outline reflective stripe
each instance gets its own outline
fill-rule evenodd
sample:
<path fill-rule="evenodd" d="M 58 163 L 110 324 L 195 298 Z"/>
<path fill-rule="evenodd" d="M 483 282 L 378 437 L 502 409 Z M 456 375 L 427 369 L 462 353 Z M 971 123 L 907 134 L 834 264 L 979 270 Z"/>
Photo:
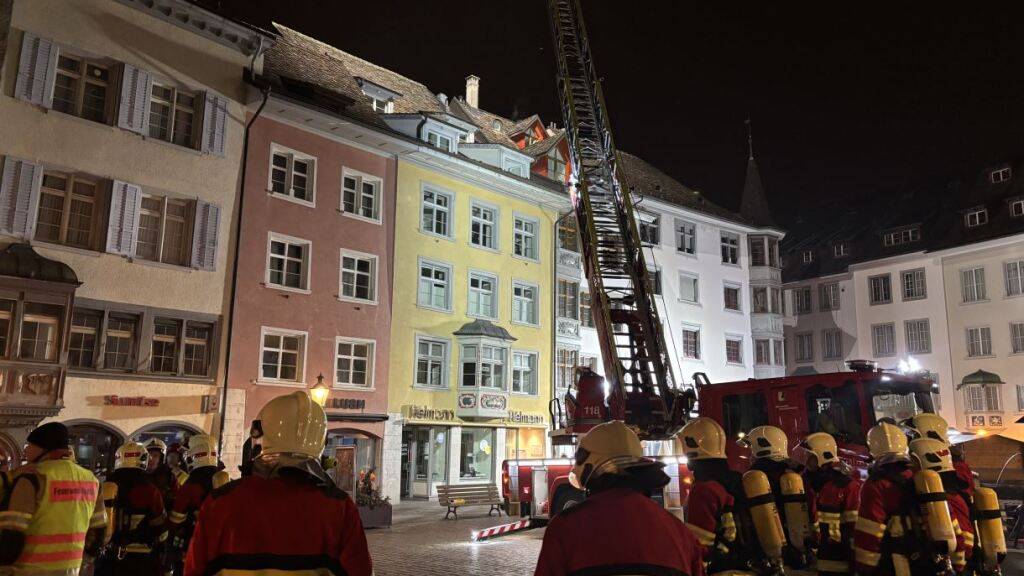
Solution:
<path fill-rule="evenodd" d="M 25 545 L 13 566 L 15 574 L 31 574 L 64 571 L 68 572 L 77 571 L 81 565 L 86 534 L 96 515 L 96 498 L 98 491 L 98 482 L 90 472 L 67 460 L 49 460 L 37 464 L 37 473 L 41 480 L 38 495 L 38 505 L 25 532 Z"/>
<path fill-rule="evenodd" d="M 51 534 L 39 535 L 31 535 L 26 537 L 25 544 L 34 544 L 39 545 L 63 543 L 76 542 L 84 542 L 87 534 L 83 532 L 81 533 Z"/>
<path fill-rule="evenodd" d="M 188 515 L 175 511 L 171 511 L 169 516 L 170 522 L 175 524 L 179 524 L 185 521 Z"/>
<path fill-rule="evenodd" d="M 886 526 L 882 524 L 863 517 L 862 516 L 857 518 L 855 530 L 877 538 L 880 538 L 884 535 Z"/>
<path fill-rule="evenodd" d="M 842 519 L 843 523 L 853 523 L 857 521 L 858 517 L 858 512 L 855 510 L 847 510 L 842 513 Z"/>
<path fill-rule="evenodd" d="M 19 563 L 48 563 L 77 560 L 82 560 L 84 551 L 81 547 L 76 549 L 55 551 L 51 552 L 41 552 L 23 553 L 19 558 Z"/>
<path fill-rule="evenodd" d="M 890 519 L 889 523 L 888 528 L 890 535 L 896 538 L 901 537 L 905 535 L 905 531 L 903 521 L 903 517 L 895 516 Z"/>
<path fill-rule="evenodd" d="M 819 572 L 839 573 L 844 574 L 849 573 L 849 565 L 847 561 L 827 560 L 819 558 L 816 565 Z"/>
<path fill-rule="evenodd" d="M 0 512 L 0 529 L 6 529 L 20 531 L 25 531 L 31 522 L 32 516 L 31 514 L 13 511 Z"/>
<path fill-rule="evenodd" d="M 124 546 L 125 552 L 130 553 L 150 553 L 153 549 L 149 546 L 144 544 L 135 543 Z"/>
<path fill-rule="evenodd" d="M 723 528 L 723 538 L 728 542 L 732 542 L 736 540 L 737 530 L 733 516 L 731 512 L 723 512 L 721 519 L 721 524 Z"/>
<path fill-rule="evenodd" d="M 856 562 L 869 566 L 877 566 L 880 560 L 881 554 L 877 552 L 872 552 L 855 546 L 855 558 Z"/>
<path fill-rule="evenodd" d="M 715 538 L 715 534 L 691 523 L 686 523 L 686 527 L 690 529 L 697 538 L 701 545 L 708 546 L 714 542 Z"/>

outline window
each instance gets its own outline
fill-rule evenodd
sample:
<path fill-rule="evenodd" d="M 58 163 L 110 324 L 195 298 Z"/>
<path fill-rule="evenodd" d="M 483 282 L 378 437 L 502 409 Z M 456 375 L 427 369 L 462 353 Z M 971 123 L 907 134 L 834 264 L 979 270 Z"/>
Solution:
<path fill-rule="evenodd" d="M 349 299 L 367 302 L 376 302 L 377 268 L 378 256 L 343 250 L 341 254 L 341 290 L 340 294 L 343 299 Z"/>
<path fill-rule="evenodd" d="M 538 324 L 538 290 L 536 286 L 514 281 L 513 286 L 512 317 L 512 322 L 534 325 Z"/>
<path fill-rule="evenodd" d="M 986 385 L 972 384 L 965 387 L 965 398 L 968 412 L 996 412 L 1001 411 L 999 390 L 998 386 L 992 385 Z"/>
<path fill-rule="evenodd" d="M 989 327 L 967 328 L 967 348 L 969 357 L 978 357 L 991 356 L 992 352 L 991 331 Z"/>
<path fill-rule="evenodd" d="M 467 314 L 471 316 L 476 316 L 493 319 L 497 318 L 497 310 L 495 304 L 497 289 L 497 279 L 492 275 L 480 273 L 469 273 L 468 305 Z"/>
<path fill-rule="evenodd" d="M 647 268 L 648 290 L 654 295 L 662 295 L 661 271 L 657 269 L 653 269 Z"/>
<path fill-rule="evenodd" d="M 695 255 L 696 251 L 696 241 L 695 224 L 684 221 L 676 221 L 677 251 L 686 254 Z"/>
<path fill-rule="evenodd" d="M 840 287 L 839 283 L 829 283 L 820 285 L 819 290 L 819 305 L 821 311 L 832 311 L 840 309 Z"/>
<path fill-rule="evenodd" d="M 152 342 L 152 350 L 150 372 L 172 374 L 177 372 L 177 359 L 178 341 L 180 330 L 180 323 L 176 321 L 157 318 L 154 324 L 154 334 Z"/>
<path fill-rule="evenodd" d="M 138 317 L 116 314 L 111 314 L 108 319 L 105 335 L 105 341 L 104 368 L 116 370 L 132 370 L 136 367 L 134 358 L 138 333 Z"/>
<path fill-rule="evenodd" d="M 755 342 L 755 364 L 760 365 L 771 365 L 771 358 L 770 341 L 767 339 L 757 339 Z"/>
<path fill-rule="evenodd" d="M 592 306 L 591 293 L 587 291 L 580 292 L 580 315 L 581 325 L 585 327 L 594 328 L 595 324 Z"/>
<path fill-rule="evenodd" d="M 76 310 L 73 315 L 69 345 L 69 366 L 73 368 L 94 368 L 101 316 L 96 312 L 84 310 Z M 9 315 L 4 320 L 9 323 Z M 6 336 L 6 328 L 3 335 Z"/>
<path fill-rule="evenodd" d="M 419 265 L 419 281 L 417 302 L 419 306 L 444 311 L 451 311 L 450 296 L 451 266 L 421 261 Z"/>
<path fill-rule="evenodd" d="M 1024 199 L 1018 199 L 1010 202 L 1009 211 L 1012 218 L 1020 217 L 1024 216 Z"/>
<path fill-rule="evenodd" d="M 135 256 L 141 259 L 180 266 L 188 265 L 191 246 L 191 202 L 167 197 L 144 194 L 141 200 L 135 249 Z"/>
<path fill-rule="evenodd" d="M 764 394 L 760 392 L 731 395 L 725 397 L 722 402 L 722 412 L 723 418 L 722 425 L 728 438 L 737 438 L 741 432 L 746 433 L 758 426 L 768 425 L 769 421 Z"/>
<path fill-rule="evenodd" d="M 774 364 L 778 366 L 784 366 L 785 364 L 783 351 L 784 345 L 783 341 L 779 339 L 774 339 L 772 343 L 774 355 Z"/>
<path fill-rule="evenodd" d="M 187 376 L 198 376 L 202 377 L 209 376 L 211 341 L 213 330 L 213 325 L 205 323 L 187 322 L 186 327 L 183 354 L 184 365 L 183 374 Z"/>
<path fill-rule="evenodd" d="M 416 374 L 415 385 L 430 388 L 442 388 L 447 387 L 447 359 L 448 341 L 417 337 L 416 342 L 417 355 L 416 360 Z"/>
<path fill-rule="evenodd" d="M 814 262 L 814 252 L 811 250 L 806 250 L 802 252 L 802 263 L 807 264 Z"/>
<path fill-rule="evenodd" d="M 721 239 L 721 252 L 722 262 L 728 264 L 739 264 L 739 238 L 737 235 L 723 232 L 720 237 Z"/>
<path fill-rule="evenodd" d="M 24 314 L 22 318 L 20 348 L 18 356 L 21 360 L 53 362 L 57 361 L 60 352 L 59 327 L 62 311 L 60 307 L 46 304 L 26 303 L 24 307 Z"/>
<path fill-rule="evenodd" d="M 929 319 L 905 320 L 905 328 L 907 344 L 907 352 L 910 354 L 925 354 L 931 352 L 930 329 Z"/>
<path fill-rule="evenodd" d="M 393 112 L 394 104 L 391 99 L 384 99 L 371 96 L 371 106 L 376 113 L 389 114 Z"/>
<path fill-rule="evenodd" d="M 480 344 L 468 344 L 462 346 L 462 387 L 477 387 L 504 390 L 504 384 L 506 349 L 499 347 Z"/>
<path fill-rule="evenodd" d="M 197 106 L 199 101 L 196 94 L 173 87 L 153 83 L 151 93 L 148 133 L 150 137 L 171 142 L 178 145 L 195 149 L 196 143 L 195 132 Z"/>
<path fill-rule="evenodd" d="M 927 296 L 926 281 L 926 276 L 924 268 L 900 272 L 903 298 L 904 301 L 922 299 Z"/>
<path fill-rule="evenodd" d="M 575 384 L 575 370 L 579 360 L 578 350 L 562 348 L 556 349 L 556 388 L 564 390 Z"/>
<path fill-rule="evenodd" d="M 513 351 L 512 379 L 511 388 L 512 392 L 533 395 L 537 395 L 537 354 L 531 352 Z"/>
<path fill-rule="evenodd" d="M 895 343 L 895 327 L 894 323 L 888 323 L 884 324 L 872 325 L 872 333 L 873 355 L 876 357 L 881 357 L 894 356 L 896 352 Z"/>
<path fill-rule="evenodd" d="M 826 360 L 830 360 L 841 359 L 843 355 L 842 348 L 842 331 L 838 329 L 828 329 L 823 331 L 823 346 L 822 357 Z"/>
<path fill-rule="evenodd" d="M 1006 296 L 1019 296 L 1024 294 L 1024 259 L 1011 262 L 1004 263 L 1004 269 Z"/>
<path fill-rule="evenodd" d="M 640 239 L 643 244 L 651 246 L 656 246 L 660 244 L 660 219 L 658 216 L 643 214 L 638 214 Z"/>
<path fill-rule="evenodd" d="M 272 153 L 269 189 L 272 194 L 290 198 L 312 206 L 314 202 L 315 166 L 315 159 L 299 153 L 282 149 L 275 146 Z"/>
<path fill-rule="evenodd" d="M 886 304 L 892 302 L 891 287 L 891 282 L 890 275 L 886 274 L 884 275 L 874 276 L 869 278 L 869 290 L 870 304 L 874 305 L 881 304 Z"/>
<path fill-rule="evenodd" d="M 796 362 L 814 362 L 813 341 L 813 333 L 809 332 L 807 333 L 796 334 L 795 338 L 796 344 Z"/>
<path fill-rule="evenodd" d="M 728 337 L 727 335 L 725 343 L 727 363 L 734 364 L 743 364 L 742 353 L 742 338 L 734 337 Z"/>
<path fill-rule="evenodd" d="M 698 276 L 686 273 L 680 273 L 680 300 L 688 303 L 695 304 L 699 303 L 699 280 Z"/>
<path fill-rule="evenodd" d="M 111 72 L 108 65 L 71 54 L 62 52 L 57 59 L 52 105 L 55 110 L 105 124 L 108 118 Z"/>
<path fill-rule="evenodd" d="M 564 181 L 566 177 L 566 163 L 560 151 L 556 148 L 547 156 L 547 173 L 549 178 L 560 181 Z"/>
<path fill-rule="evenodd" d="M 762 237 L 749 237 L 750 263 L 751 266 L 767 266 L 767 256 L 765 244 L 765 239 Z"/>
<path fill-rule="evenodd" d="M 797 314 L 809 314 L 812 310 L 812 294 L 810 286 L 805 286 L 794 289 L 794 307 Z"/>
<path fill-rule="evenodd" d="M 558 279 L 557 317 L 579 320 L 579 304 L 578 300 L 579 286 L 577 282 L 568 280 Z"/>
<path fill-rule="evenodd" d="M 449 237 L 451 233 L 450 217 L 451 213 L 452 195 L 424 187 L 422 199 L 422 214 L 421 231 L 440 236 Z"/>
<path fill-rule="evenodd" d="M 682 331 L 682 337 L 683 357 L 689 359 L 698 360 L 701 358 L 700 339 L 700 329 L 696 327 L 684 327 Z"/>
<path fill-rule="evenodd" d="M 508 157 L 504 157 L 503 160 L 503 170 L 524 178 L 527 177 L 528 170 L 525 164 Z"/>
<path fill-rule="evenodd" d="M 752 313 L 769 313 L 768 290 L 766 287 L 759 287 L 755 286 L 751 287 L 752 301 Z"/>
<path fill-rule="evenodd" d="M 887 247 L 895 246 L 920 240 L 920 227 L 912 227 L 883 233 L 883 245 Z"/>
<path fill-rule="evenodd" d="M 304 365 L 306 334 L 288 331 L 279 331 L 264 328 L 261 355 L 261 380 L 268 381 L 300 382 L 304 380 Z"/>
<path fill-rule="evenodd" d="M 463 479 L 469 479 L 475 482 L 487 481 L 491 477 L 495 454 L 494 428 L 482 428 L 464 427 L 461 434 L 459 475 Z"/>
<path fill-rule="evenodd" d="M 1024 322 L 1015 322 L 1010 324 L 1011 348 L 1011 352 L 1014 354 L 1024 353 Z"/>
<path fill-rule="evenodd" d="M 994 184 L 1004 182 L 1010 180 L 1012 176 L 1012 172 L 1010 167 L 1007 167 L 999 169 L 993 170 L 990 174 L 990 181 Z"/>
<path fill-rule="evenodd" d="M 268 284 L 276 287 L 300 290 L 307 290 L 309 286 L 308 280 L 311 245 L 306 241 L 294 238 L 272 234 L 269 241 L 267 280 Z"/>
<path fill-rule="evenodd" d="M 471 205 L 471 223 L 470 240 L 472 244 L 487 248 L 496 249 L 496 238 L 497 210 L 493 208 L 482 206 L 474 202 Z"/>
<path fill-rule="evenodd" d="M 347 170 L 344 170 L 342 180 L 342 211 L 347 214 L 354 215 L 374 221 L 380 222 L 381 179 Z"/>
<path fill-rule="evenodd" d="M 431 131 L 427 131 L 427 142 L 432 146 L 452 153 L 452 139 L 448 136 Z"/>
<path fill-rule="evenodd" d="M 726 284 L 723 288 L 724 309 L 729 310 L 740 311 L 741 309 L 740 303 L 741 299 L 740 294 L 741 290 L 740 286 Z"/>
<path fill-rule="evenodd" d="M 558 224 L 558 231 L 559 245 L 562 249 L 574 252 L 579 252 L 579 245 L 578 232 L 576 226 L 574 216 L 563 215 Z"/>
<path fill-rule="evenodd" d="M 964 216 L 965 226 L 969 228 L 980 226 L 986 224 L 988 220 L 987 213 L 987 209 L 983 208 L 967 211 Z"/>
<path fill-rule="evenodd" d="M 961 270 L 961 277 L 962 299 L 964 303 L 983 301 L 987 299 L 986 295 L 984 267 L 977 267 L 971 269 Z"/>
<path fill-rule="evenodd" d="M 849 255 L 849 247 L 848 243 L 842 242 L 844 243 L 838 243 L 833 246 L 833 252 L 835 258 L 839 258 L 844 257 Z"/>
<path fill-rule="evenodd" d="M 96 182 L 71 175 L 57 172 L 44 172 L 39 199 L 38 217 L 36 221 L 35 240 L 62 244 L 88 249 L 97 249 L 99 212 L 97 207 L 98 187 Z"/>
<path fill-rule="evenodd" d="M 513 250 L 515 255 L 537 261 L 538 257 L 537 221 L 516 216 L 514 220 L 514 237 Z"/>
<path fill-rule="evenodd" d="M 13 311 L 16 302 L 10 300 L 0 300 L 0 357 L 8 357 L 12 353 L 7 349 L 11 339 L 10 331 Z"/>
<path fill-rule="evenodd" d="M 779 243 L 777 239 L 773 238 L 768 238 L 768 249 L 769 265 L 776 268 L 780 268 L 779 255 Z"/>
<path fill-rule="evenodd" d="M 341 338 L 336 339 L 336 349 L 335 385 L 345 387 L 373 388 L 373 377 L 375 342 L 370 340 L 364 340 Z"/>
<path fill-rule="evenodd" d="M 776 314 L 783 314 L 782 303 L 782 292 L 781 288 L 771 288 L 770 291 L 771 299 L 770 303 L 771 305 L 770 312 Z"/>

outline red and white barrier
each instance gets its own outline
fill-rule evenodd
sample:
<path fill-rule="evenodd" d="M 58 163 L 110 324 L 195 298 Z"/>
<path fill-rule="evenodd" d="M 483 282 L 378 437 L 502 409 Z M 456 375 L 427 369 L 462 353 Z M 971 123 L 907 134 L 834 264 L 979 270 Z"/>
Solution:
<path fill-rule="evenodd" d="M 535 522 L 529 518 L 508 524 L 496 526 L 478 531 L 474 531 L 471 536 L 471 540 L 476 542 L 501 536 L 516 532 L 524 531 L 532 528 L 539 527 L 544 524 Z"/>

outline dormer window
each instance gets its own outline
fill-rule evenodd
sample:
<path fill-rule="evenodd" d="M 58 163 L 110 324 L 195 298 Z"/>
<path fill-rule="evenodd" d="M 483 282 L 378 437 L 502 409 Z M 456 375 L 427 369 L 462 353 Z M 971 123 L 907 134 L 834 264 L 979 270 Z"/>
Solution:
<path fill-rule="evenodd" d="M 888 232 L 883 235 L 883 246 L 888 247 L 896 246 L 920 240 L 920 228 L 916 226 Z"/>
<path fill-rule="evenodd" d="M 427 136 L 427 142 L 431 145 L 437 148 L 450 152 L 452 152 L 452 139 L 448 136 L 432 131 L 428 131 Z"/>
<path fill-rule="evenodd" d="M 521 177 L 527 177 L 527 167 L 525 163 L 506 157 L 504 160 L 502 169 L 506 171 Z"/>
<path fill-rule="evenodd" d="M 1015 218 L 1020 217 L 1024 217 L 1024 199 L 1017 199 L 1011 201 L 1009 207 L 1010 215 Z"/>
<path fill-rule="evenodd" d="M 394 112 L 394 99 L 401 96 L 400 94 L 383 86 L 374 83 L 362 78 L 356 78 L 357 81 L 363 93 L 370 101 L 371 106 L 374 111 L 381 114 L 390 114 Z"/>
<path fill-rule="evenodd" d="M 491 124 L 492 129 L 495 131 L 500 132 L 503 130 L 501 122 L 498 120 L 493 120 Z"/>
<path fill-rule="evenodd" d="M 384 100 L 376 98 L 371 97 L 371 103 L 373 108 L 376 112 L 384 114 L 388 114 L 393 113 L 394 106 L 394 102 L 390 99 Z"/>
<path fill-rule="evenodd" d="M 524 139 L 526 147 L 527 146 L 529 146 L 537 142 L 538 140 L 535 136 L 529 133 L 526 133 Z"/>
<path fill-rule="evenodd" d="M 988 210 L 984 208 L 977 208 L 964 214 L 964 225 L 971 229 L 988 223 Z"/>
<path fill-rule="evenodd" d="M 849 247 L 848 243 L 842 242 L 834 245 L 834 257 L 839 258 L 844 257 L 849 255 Z"/>
<path fill-rule="evenodd" d="M 805 250 L 802 254 L 802 260 L 804 264 L 808 264 L 814 262 L 814 254 L 812 250 Z"/>
<path fill-rule="evenodd" d="M 547 157 L 547 163 L 548 177 L 560 181 L 564 181 L 566 176 L 566 164 L 563 156 L 559 150 L 556 148 L 551 151 Z"/>
<path fill-rule="evenodd" d="M 993 170 L 990 174 L 990 179 L 991 183 L 996 184 L 1008 181 L 1012 178 L 1012 171 L 1010 167 L 1000 168 L 1001 169 Z"/>

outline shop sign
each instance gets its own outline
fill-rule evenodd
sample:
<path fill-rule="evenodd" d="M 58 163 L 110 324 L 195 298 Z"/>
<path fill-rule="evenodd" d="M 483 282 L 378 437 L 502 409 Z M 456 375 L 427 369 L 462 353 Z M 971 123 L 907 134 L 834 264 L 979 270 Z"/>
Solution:
<path fill-rule="evenodd" d="M 360 410 L 365 409 L 366 401 L 365 399 L 344 398 L 330 398 L 324 408 L 339 409 L 343 409 Z"/>
<path fill-rule="evenodd" d="M 514 411 L 509 411 L 506 421 L 513 424 L 540 425 L 545 425 L 545 416 L 538 414 L 533 414 L 525 412 L 512 410 Z"/>
<path fill-rule="evenodd" d="M 158 407 L 160 402 L 158 398 L 152 398 L 140 396 L 134 397 L 123 397 L 115 395 L 104 396 L 104 404 L 111 406 L 126 406 L 149 407 Z"/>
<path fill-rule="evenodd" d="M 431 408 L 426 406 L 404 405 L 402 411 L 405 417 L 412 420 L 423 420 L 438 421 L 457 422 L 455 410 Z"/>

